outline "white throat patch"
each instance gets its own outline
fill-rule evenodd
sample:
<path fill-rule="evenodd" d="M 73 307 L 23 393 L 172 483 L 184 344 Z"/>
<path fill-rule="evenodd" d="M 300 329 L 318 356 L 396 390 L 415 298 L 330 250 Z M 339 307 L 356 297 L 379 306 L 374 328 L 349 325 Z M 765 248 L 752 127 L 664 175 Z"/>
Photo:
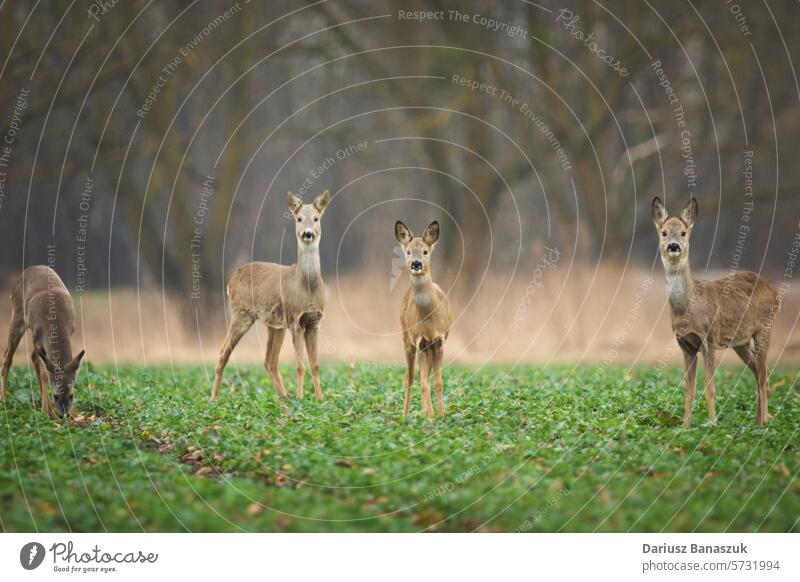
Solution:
<path fill-rule="evenodd" d="M 320 274 L 319 246 L 316 242 L 301 249 L 298 254 L 298 262 L 301 270 L 306 277 L 313 278 Z"/>
<path fill-rule="evenodd" d="M 423 307 L 427 307 L 431 305 L 432 299 L 429 293 L 420 291 L 415 294 L 415 302 L 417 306 Z"/>
<path fill-rule="evenodd" d="M 673 302 L 681 302 L 686 298 L 687 286 L 686 277 L 682 274 L 667 274 L 667 281 L 666 289 L 669 299 Z"/>

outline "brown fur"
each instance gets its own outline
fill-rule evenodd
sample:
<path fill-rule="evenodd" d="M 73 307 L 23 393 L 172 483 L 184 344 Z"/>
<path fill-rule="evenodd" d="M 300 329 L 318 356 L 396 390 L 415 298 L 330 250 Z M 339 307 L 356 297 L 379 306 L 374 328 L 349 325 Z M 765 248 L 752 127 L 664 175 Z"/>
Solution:
<path fill-rule="evenodd" d="M 47 266 L 32 266 L 25 270 L 11 286 L 12 315 L 7 348 L 5 352 L 0 385 L 0 401 L 5 400 L 10 366 L 19 343 L 26 330 L 31 330 L 34 348 L 31 357 L 41 394 L 42 412 L 54 419 L 70 414 L 73 407 L 75 381 L 84 352 L 82 350 L 73 360 L 70 338 L 75 328 L 74 306 L 70 294 L 56 272 Z M 48 379 L 53 389 L 53 399 L 48 393 Z"/>
<path fill-rule="evenodd" d="M 432 281 L 430 270 L 430 256 L 439 236 L 439 225 L 435 221 L 426 229 L 422 237 L 415 237 L 402 222 L 398 221 L 395 227 L 395 237 L 404 249 L 412 284 L 404 296 L 401 308 L 401 325 L 407 365 L 407 372 L 403 414 L 407 414 L 409 410 L 411 389 L 413 385 L 416 360 L 419 356 L 419 370 L 423 412 L 428 417 L 433 417 L 434 413 L 431 400 L 429 376 L 434 373 L 438 415 L 444 415 L 441 371 L 445 343 L 453 320 L 448 298 L 442 289 Z M 411 267 L 419 263 L 418 271 Z"/>
<path fill-rule="evenodd" d="M 711 422 L 716 422 L 714 403 L 715 394 L 714 377 L 716 349 L 733 348 L 755 376 L 758 388 L 756 419 L 757 426 L 763 426 L 767 419 L 769 384 L 767 362 L 767 355 L 775 317 L 780 305 L 779 295 L 772 285 L 753 272 L 739 272 L 715 281 L 694 280 L 689 265 L 689 240 L 697 215 L 697 202 L 692 198 L 679 217 L 669 217 L 660 199 L 653 200 L 652 217 L 660 236 L 660 253 L 667 275 L 667 287 L 671 311 L 673 331 L 684 354 L 686 390 L 684 424 L 688 428 L 691 423 L 692 405 L 696 389 L 697 354 L 702 352 L 705 364 L 705 393 Z"/>
<path fill-rule="evenodd" d="M 297 397 L 302 399 L 305 372 L 304 359 L 307 350 L 316 399 L 322 400 L 318 361 L 318 326 L 323 314 L 325 297 L 319 259 L 319 244 L 321 236 L 320 220 L 330 200 L 330 194 L 326 191 L 309 204 L 304 205 L 299 197 L 289 192 L 286 200 L 294 218 L 298 250 L 298 263 L 290 266 L 261 262 L 249 263 L 236 270 L 229 280 L 228 287 L 232 316 L 230 327 L 222 346 L 211 396 L 212 401 L 218 396 L 224 370 L 234 348 L 256 320 L 261 320 L 268 328 L 268 342 L 264 366 L 273 380 L 279 396 L 284 399 L 287 394 L 278 370 L 278 360 L 286 329 L 290 331 L 297 360 Z M 313 239 L 307 240 L 303 237 L 309 233 L 313 233 Z"/>

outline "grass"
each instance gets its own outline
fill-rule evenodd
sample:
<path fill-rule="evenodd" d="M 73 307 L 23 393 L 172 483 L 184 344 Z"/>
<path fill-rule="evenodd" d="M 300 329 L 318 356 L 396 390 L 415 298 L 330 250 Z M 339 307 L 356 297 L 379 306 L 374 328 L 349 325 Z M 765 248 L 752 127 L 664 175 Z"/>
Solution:
<path fill-rule="evenodd" d="M 33 375 L 27 368 L 13 368 L 8 401 L 0 409 L 2 449 L 0 467 L 0 529 L 4 531 L 775 531 L 800 531 L 800 396 L 794 371 L 775 371 L 768 430 L 754 426 L 755 386 L 750 374 L 739 368 L 721 368 L 717 378 L 718 426 L 709 425 L 702 395 L 698 395 L 692 429 L 680 428 L 683 397 L 678 369 L 576 367 L 504 369 L 449 368 L 445 375 L 446 418 L 430 422 L 421 416 L 417 387 L 410 417 L 402 418 L 402 370 L 365 366 L 323 366 L 324 402 L 290 400 L 283 410 L 261 367 L 230 368 L 219 401 L 207 402 L 210 383 L 203 368 L 87 368 L 80 374 L 76 412 L 70 423 L 49 421 L 39 412 Z"/>

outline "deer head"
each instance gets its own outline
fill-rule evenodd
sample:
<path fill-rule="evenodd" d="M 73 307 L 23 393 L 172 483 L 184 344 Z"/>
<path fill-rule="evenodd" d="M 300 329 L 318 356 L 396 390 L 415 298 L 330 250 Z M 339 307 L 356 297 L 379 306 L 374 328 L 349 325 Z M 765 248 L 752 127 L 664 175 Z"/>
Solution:
<path fill-rule="evenodd" d="M 299 244 L 304 245 L 311 245 L 318 244 L 321 236 L 321 218 L 330 201 L 330 192 L 327 190 L 315 198 L 311 204 L 303 204 L 302 199 L 290 191 L 287 195 L 287 201 L 288 207 L 292 214 L 295 222 L 295 233 Z"/>
<path fill-rule="evenodd" d="M 660 238 L 659 243 L 659 251 L 664 266 L 669 269 L 674 269 L 688 263 L 691 232 L 698 215 L 698 205 L 695 198 L 691 198 L 678 216 L 669 216 L 663 203 L 659 197 L 655 197 L 652 204 L 651 216 Z"/>
<path fill-rule="evenodd" d="M 439 238 L 439 225 L 437 221 L 433 221 L 425 230 L 421 237 L 415 237 L 408 227 L 401 221 L 398 220 L 395 225 L 395 237 L 402 247 L 405 253 L 406 263 L 412 278 L 419 277 L 426 277 L 430 272 L 430 257 L 434 247 Z"/>
<path fill-rule="evenodd" d="M 83 350 L 73 359 L 62 367 L 59 362 L 53 362 L 47 355 L 44 348 L 39 348 L 38 354 L 43 362 L 48 373 L 53 394 L 53 399 L 57 414 L 62 418 L 71 414 L 73 409 L 75 385 L 77 375 L 81 361 L 85 354 Z"/>

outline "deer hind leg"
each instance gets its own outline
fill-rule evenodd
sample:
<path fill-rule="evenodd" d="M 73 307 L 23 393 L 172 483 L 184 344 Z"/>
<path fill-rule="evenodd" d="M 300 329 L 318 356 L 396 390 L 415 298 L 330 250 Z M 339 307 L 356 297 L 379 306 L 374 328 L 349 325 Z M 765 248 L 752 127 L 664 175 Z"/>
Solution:
<path fill-rule="evenodd" d="M 4 401 L 7 393 L 8 377 L 14 354 L 25 331 L 24 321 L 21 314 L 16 309 L 12 313 L 12 320 L 9 328 L 8 343 L 5 351 L 1 377 L 0 378 L 0 402 Z"/>
<path fill-rule="evenodd" d="M 296 323 L 291 328 L 292 337 L 296 358 L 297 395 L 297 399 L 303 399 L 304 391 L 305 363 L 304 365 L 305 357 L 304 332 L 302 328 Z"/>
<path fill-rule="evenodd" d="M 286 330 L 282 328 L 270 328 L 268 330 L 268 338 L 265 362 L 265 367 L 272 380 L 279 397 L 286 399 L 288 395 L 281 378 L 278 368 L 279 357 Z"/>
<path fill-rule="evenodd" d="M 750 370 L 756 379 L 757 389 L 756 422 L 760 418 L 761 398 L 760 400 L 761 384 L 761 376 L 756 355 L 753 350 L 749 345 L 740 346 L 734 347 L 735 352 Z"/>
<path fill-rule="evenodd" d="M 677 340 L 683 352 L 684 358 L 685 373 L 684 377 L 685 383 L 685 409 L 683 422 L 684 428 L 689 428 L 691 424 L 692 409 L 694 398 L 696 391 L 696 380 L 698 349 L 692 344 L 684 340 Z"/>
<path fill-rule="evenodd" d="M 414 383 L 414 377 L 417 352 L 416 346 L 412 343 L 408 343 L 405 348 L 405 353 L 407 366 L 407 370 L 405 392 L 403 411 L 404 416 L 408 414 L 410 406 L 411 391 Z"/>
<path fill-rule="evenodd" d="M 715 350 L 704 341 L 702 350 L 704 359 L 705 385 L 705 395 L 709 412 L 709 418 L 712 423 L 716 423 L 715 404 L 715 389 L 714 376 L 716 364 L 715 359 Z"/>
<path fill-rule="evenodd" d="M 323 398 L 321 387 L 318 359 L 318 350 L 319 322 L 321 318 L 321 314 L 309 314 L 303 318 L 305 325 L 304 338 L 315 395 L 316 400 L 321 401 Z"/>
<path fill-rule="evenodd" d="M 211 400 L 215 400 L 218 394 L 221 384 L 224 370 L 227 364 L 233 350 L 244 335 L 254 323 L 254 319 L 250 316 L 241 312 L 236 312 L 220 351 L 220 355 L 216 370 L 215 381 L 211 395 Z"/>
<path fill-rule="evenodd" d="M 767 422 L 768 416 L 769 373 L 767 362 L 767 357 L 770 340 L 770 332 L 761 331 L 754 339 L 754 344 L 753 353 L 757 369 L 758 396 L 757 403 L 757 416 L 756 420 L 757 426 L 762 427 Z"/>
<path fill-rule="evenodd" d="M 767 362 L 767 351 L 762 351 L 757 354 L 759 373 L 758 387 L 757 426 L 762 427 L 765 425 L 768 419 L 768 406 L 769 384 L 769 374 Z"/>
<path fill-rule="evenodd" d="M 432 344 L 431 348 L 432 352 L 431 356 L 432 360 L 432 365 L 435 382 L 435 391 L 438 416 L 444 416 L 443 401 L 443 390 L 441 369 L 443 360 L 444 345 L 442 340 L 438 339 Z"/>
<path fill-rule="evenodd" d="M 430 375 L 432 364 L 432 352 L 430 343 L 423 340 L 420 342 L 419 357 L 419 369 L 422 403 L 423 411 L 426 417 L 432 418 L 434 414 L 431 400 L 430 381 Z"/>

